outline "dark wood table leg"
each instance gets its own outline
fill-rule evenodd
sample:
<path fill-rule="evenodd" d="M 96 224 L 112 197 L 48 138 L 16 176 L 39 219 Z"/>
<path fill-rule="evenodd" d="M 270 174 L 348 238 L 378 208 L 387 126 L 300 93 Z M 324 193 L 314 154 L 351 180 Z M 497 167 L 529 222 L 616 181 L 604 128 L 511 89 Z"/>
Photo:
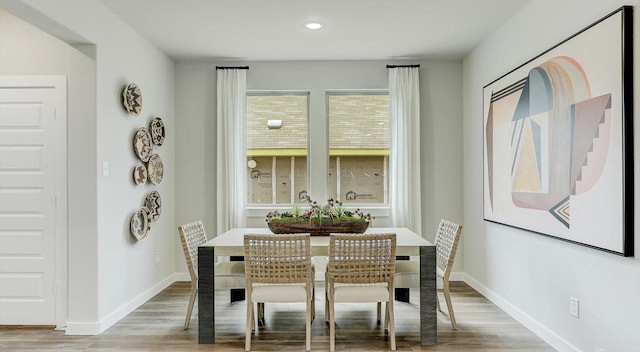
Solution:
<path fill-rule="evenodd" d="M 198 344 L 211 344 L 215 342 L 215 309 L 214 254 L 214 247 L 198 247 Z"/>
<path fill-rule="evenodd" d="M 436 250 L 435 246 L 422 246 L 420 249 L 420 329 L 421 345 L 433 345 L 437 343 L 437 333 L 436 282 Z"/>

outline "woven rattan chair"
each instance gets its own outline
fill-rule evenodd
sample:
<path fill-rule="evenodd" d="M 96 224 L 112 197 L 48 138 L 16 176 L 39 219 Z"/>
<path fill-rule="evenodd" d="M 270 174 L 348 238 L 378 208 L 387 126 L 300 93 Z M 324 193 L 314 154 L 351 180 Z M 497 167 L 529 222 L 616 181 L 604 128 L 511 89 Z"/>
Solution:
<path fill-rule="evenodd" d="M 442 281 L 442 287 L 453 329 L 457 329 L 455 317 L 450 295 L 449 280 L 454 261 L 462 230 L 462 226 L 450 221 L 442 219 L 439 225 L 434 242 L 436 247 L 436 261 L 437 265 L 436 272 L 437 278 Z M 440 309 L 440 303 L 437 299 L 438 309 Z"/>
<path fill-rule="evenodd" d="M 442 290 L 446 301 L 450 319 L 453 329 L 457 329 L 457 326 L 453 309 L 451 302 L 449 286 L 449 279 L 462 230 L 462 226 L 447 220 L 442 219 L 438 227 L 435 239 L 437 268 L 436 269 L 437 285 L 439 290 Z M 420 269 L 419 262 L 414 260 L 404 260 L 396 262 L 396 273 L 394 283 L 395 287 L 420 289 Z M 442 309 L 437 295 L 437 300 L 438 310 Z"/>
<path fill-rule="evenodd" d="M 306 351 L 311 350 L 311 324 L 313 313 L 313 280 L 309 234 L 247 234 L 244 238 L 247 314 L 245 350 L 250 352 L 251 342 L 251 335 L 254 325 L 254 302 L 306 302 Z"/>
<path fill-rule="evenodd" d="M 189 328 L 190 320 L 198 289 L 198 257 L 197 255 L 198 247 L 207 241 L 205 230 L 202 222 L 200 220 L 177 227 L 178 231 L 191 280 L 191 293 L 186 315 L 184 326 L 185 330 Z M 215 289 L 234 288 L 244 288 L 245 284 L 244 271 L 244 262 L 218 262 L 215 268 Z"/>
<path fill-rule="evenodd" d="M 391 350 L 396 350 L 395 331 L 393 304 L 396 240 L 396 234 L 330 234 L 327 273 L 327 297 L 329 312 L 330 338 L 330 350 L 335 352 L 335 303 L 341 302 L 348 303 L 377 302 L 386 302 L 385 324 L 388 328 L 390 339 Z"/>

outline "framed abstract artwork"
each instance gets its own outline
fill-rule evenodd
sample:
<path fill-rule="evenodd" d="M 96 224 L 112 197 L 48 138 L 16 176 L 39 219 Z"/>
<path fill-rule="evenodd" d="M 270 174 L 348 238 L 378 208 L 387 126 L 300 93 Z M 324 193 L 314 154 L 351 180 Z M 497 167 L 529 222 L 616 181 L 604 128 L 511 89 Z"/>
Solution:
<path fill-rule="evenodd" d="M 485 86 L 483 90 L 484 170 L 484 220 L 523 229 L 625 256 L 633 256 L 633 118 L 633 70 L 632 7 L 624 6 Z"/>

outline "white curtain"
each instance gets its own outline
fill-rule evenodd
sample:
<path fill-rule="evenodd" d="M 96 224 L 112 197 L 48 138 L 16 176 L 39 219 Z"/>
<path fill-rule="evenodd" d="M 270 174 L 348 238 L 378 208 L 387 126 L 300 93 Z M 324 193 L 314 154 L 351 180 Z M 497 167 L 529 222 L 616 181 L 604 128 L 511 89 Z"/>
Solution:
<path fill-rule="evenodd" d="M 246 140 L 245 136 L 246 122 L 245 112 L 246 80 L 246 69 L 231 68 L 217 69 L 217 232 L 221 233 L 235 227 L 245 227 L 246 171 Z"/>
<path fill-rule="evenodd" d="M 389 179 L 389 197 L 391 224 L 395 227 L 406 227 L 418 233 L 422 232 L 421 223 L 420 148 L 420 103 L 419 80 L 419 67 L 389 67 L 389 91 L 391 116 L 391 137 Z"/>

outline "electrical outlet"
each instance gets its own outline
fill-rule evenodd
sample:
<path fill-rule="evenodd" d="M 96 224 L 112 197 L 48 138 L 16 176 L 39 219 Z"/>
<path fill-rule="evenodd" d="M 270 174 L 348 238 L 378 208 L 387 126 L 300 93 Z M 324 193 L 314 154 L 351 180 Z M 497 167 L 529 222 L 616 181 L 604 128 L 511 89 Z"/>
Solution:
<path fill-rule="evenodd" d="M 155 252 L 155 263 L 156 265 L 160 263 L 160 252 Z"/>
<path fill-rule="evenodd" d="M 579 318 L 579 301 L 578 299 L 574 297 L 570 297 L 570 307 L 569 314 L 574 317 L 577 318 Z"/>

